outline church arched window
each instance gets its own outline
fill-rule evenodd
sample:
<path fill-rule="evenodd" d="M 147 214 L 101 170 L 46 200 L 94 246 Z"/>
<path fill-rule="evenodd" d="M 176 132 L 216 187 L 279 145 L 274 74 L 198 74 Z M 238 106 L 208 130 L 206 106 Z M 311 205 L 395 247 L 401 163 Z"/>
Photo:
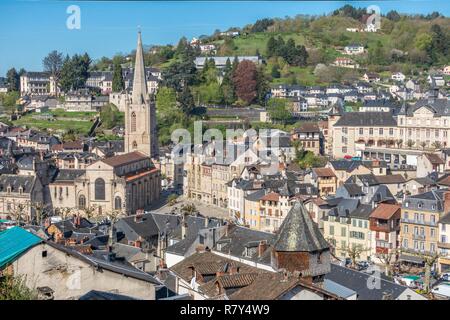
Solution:
<path fill-rule="evenodd" d="M 133 149 L 137 149 L 137 142 L 135 141 L 133 141 L 132 145 Z"/>
<path fill-rule="evenodd" d="M 136 114 L 137 113 L 133 112 L 131 114 L 131 132 L 135 132 L 136 130 Z"/>
<path fill-rule="evenodd" d="M 115 197 L 114 205 L 114 209 L 116 210 L 120 210 L 122 207 L 122 201 L 120 197 L 118 196 Z"/>
<path fill-rule="evenodd" d="M 86 199 L 84 195 L 80 195 L 79 199 L 78 200 L 78 208 L 81 209 L 85 209 L 86 207 Z"/>
<path fill-rule="evenodd" d="M 95 199 L 98 200 L 105 200 L 105 181 L 101 178 L 97 178 L 95 181 Z"/>

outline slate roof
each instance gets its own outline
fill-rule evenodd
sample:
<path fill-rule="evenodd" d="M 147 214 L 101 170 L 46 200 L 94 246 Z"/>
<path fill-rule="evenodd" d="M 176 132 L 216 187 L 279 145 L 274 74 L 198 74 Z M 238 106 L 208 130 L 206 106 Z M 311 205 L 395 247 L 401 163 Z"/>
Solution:
<path fill-rule="evenodd" d="M 439 221 L 439 223 L 446 224 L 450 224 L 450 213 L 448 213 L 442 217 Z"/>
<path fill-rule="evenodd" d="M 376 176 L 370 173 L 371 174 L 365 174 L 353 175 L 349 177 L 345 183 L 356 183 L 357 181 L 361 181 L 364 185 L 369 186 L 379 185 L 380 184 L 377 180 Z"/>
<path fill-rule="evenodd" d="M 85 173 L 85 170 L 69 169 L 59 169 L 55 177 L 54 176 L 54 181 L 73 181 L 77 178 L 81 176 Z"/>
<path fill-rule="evenodd" d="M 9 185 L 10 188 L 11 186 L 11 192 L 19 192 L 19 188 L 22 187 L 24 193 L 30 193 L 33 187 L 36 180 L 36 176 L 27 176 L 15 175 L 3 174 L 5 175 L 0 175 L 0 192 L 6 192 Z"/>
<path fill-rule="evenodd" d="M 347 160 L 334 160 L 329 162 L 334 169 L 337 170 L 344 170 L 350 172 L 354 169 L 361 165 L 361 161 Z"/>
<path fill-rule="evenodd" d="M 245 196 L 245 199 L 249 201 L 258 201 L 266 194 L 266 190 L 264 189 L 260 189 Z"/>
<path fill-rule="evenodd" d="M 132 297 L 114 293 L 95 290 L 92 290 L 81 296 L 78 300 L 140 300 Z"/>
<path fill-rule="evenodd" d="M 379 176 L 375 176 L 375 179 L 381 184 L 401 184 L 406 182 L 406 179 L 400 174 L 397 174 L 393 175 L 389 175 Z"/>
<path fill-rule="evenodd" d="M 245 252 L 246 246 L 250 246 L 255 245 L 261 241 L 265 241 L 269 245 L 273 242 L 275 235 L 271 233 L 249 229 L 241 226 L 231 225 L 229 227 L 228 233 L 219 239 L 216 245 L 213 249 L 216 251 L 228 254 L 242 259 L 246 259 L 270 265 L 270 249 L 266 249 L 265 253 L 260 258 L 256 252 L 254 256 L 245 256 Z"/>
<path fill-rule="evenodd" d="M 357 196 L 362 195 L 364 194 L 362 190 L 361 186 L 358 185 L 353 183 L 346 183 L 342 185 L 347 191 L 350 197 L 351 196 Z"/>
<path fill-rule="evenodd" d="M 128 264 L 125 264 L 120 261 L 108 261 L 106 258 L 106 254 L 98 254 L 95 256 L 82 254 L 68 247 L 63 246 L 55 243 L 51 241 L 46 241 L 46 244 L 58 250 L 62 251 L 91 265 L 97 268 L 106 270 L 136 279 L 148 282 L 156 285 L 160 285 L 162 284 L 149 274 L 138 269 Z"/>
<path fill-rule="evenodd" d="M 369 217 L 372 211 L 373 210 L 371 205 L 364 204 L 360 204 L 355 210 L 351 211 L 349 216 L 353 218 L 362 219 L 369 219 Z"/>
<path fill-rule="evenodd" d="M 336 283 L 356 292 L 358 296 L 357 300 L 382 300 L 384 292 L 391 293 L 393 299 L 397 299 L 408 288 L 390 281 L 386 280 L 383 276 L 379 277 L 373 276 L 380 280 L 380 288 L 373 288 L 367 285 L 370 281 L 370 274 L 361 272 L 337 265 L 332 263 L 331 266 L 331 271 L 325 275 L 325 280 L 330 280 Z"/>
<path fill-rule="evenodd" d="M 392 114 L 387 112 L 348 112 L 343 114 L 339 120 L 335 123 L 335 127 L 347 126 L 366 127 L 386 127 L 397 126 L 397 123 Z"/>
<path fill-rule="evenodd" d="M 317 225 L 313 221 L 302 203 L 296 202 L 284 220 L 274 241 L 274 249 L 277 251 L 304 251 L 308 252 L 319 251 L 330 248 L 327 242 L 323 237 Z"/>
<path fill-rule="evenodd" d="M 408 116 L 412 116 L 414 112 L 418 109 L 422 107 L 426 107 L 430 109 L 438 116 L 446 116 L 450 115 L 450 102 L 446 99 L 434 99 L 430 101 L 431 100 L 425 99 L 419 99 L 414 105 L 407 108 L 406 112 Z"/>

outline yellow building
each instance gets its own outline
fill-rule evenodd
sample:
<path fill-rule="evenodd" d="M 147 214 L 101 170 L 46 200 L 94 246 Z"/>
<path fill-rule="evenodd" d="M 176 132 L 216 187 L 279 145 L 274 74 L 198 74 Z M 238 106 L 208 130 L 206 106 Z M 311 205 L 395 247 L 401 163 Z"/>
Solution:
<path fill-rule="evenodd" d="M 332 195 L 336 193 L 337 183 L 337 178 L 332 169 L 328 168 L 312 168 L 312 183 L 318 188 L 320 196 L 325 196 Z"/>
<path fill-rule="evenodd" d="M 401 219 L 400 242 L 402 250 L 406 252 L 400 259 L 406 262 L 421 263 L 417 258 L 417 254 L 422 255 L 431 255 L 436 253 L 438 249 L 439 232 L 438 227 L 438 222 L 445 211 L 445 198 L 450 195 L 444 190 L 434 190 L 427 192 L 408 197 L 404 201 L 402 205 Z M 406 254 L 411 251 L 410 255 Z M 447 200 L 447 205 L 450 203 Z"/>
<path fill-rule="evenodd" d="M 369 217 L 372 211 L 372 205 L 358 204 L 358 200 L 350 199 L 343 199 L 344 203 L 339 204 L 336 208 L 332 209 L 324 219 L 324 236 L 333 246 L 334 254 L 340 258 L 345 258 L 349 257 L 349 250 L 358 246 L 361 252 L 358 260 L 368 260 L 370 256 L 371 234 L 369 221 Z"/>

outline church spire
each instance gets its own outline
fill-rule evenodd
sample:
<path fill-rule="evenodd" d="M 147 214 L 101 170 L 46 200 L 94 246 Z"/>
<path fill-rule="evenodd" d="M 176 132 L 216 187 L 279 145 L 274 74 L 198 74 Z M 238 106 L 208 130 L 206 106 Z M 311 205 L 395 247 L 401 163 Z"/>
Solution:
<path fill-rule="evenodd" d="M 138 41 L 137 45 L 134 72 L 133 86 L 132 97 L 134 104 L 139 103 L 143 103 L 146 101 L 148 93 L 147 89 L 145 69 L 144 62 L 144 57 L 142 44 L 141 33 L 139 29 L 138 36 Z"/>

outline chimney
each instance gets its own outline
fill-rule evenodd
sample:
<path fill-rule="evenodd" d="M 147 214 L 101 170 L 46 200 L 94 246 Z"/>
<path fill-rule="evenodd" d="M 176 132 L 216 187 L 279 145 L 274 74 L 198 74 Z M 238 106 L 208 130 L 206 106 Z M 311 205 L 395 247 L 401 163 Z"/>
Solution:
<path fill-rule="evenodd" d="M 167 266 L 164 260 L 165 259 L 160 259 L 159 264 L 159 268 L 162 269 L 167 269 Z"/>
<path fill-rule="evenodd" d="M 448 191 L 444 193 L 444 215 L 448 213 L 450 210 L 450 191 Z"/>
<path fill-rule="evenodd" d="M 187 230 L 186 214 L 183 214 L 181 224 L 181 238 L 184 239 L 186 238 Z"/>
<path fill-rule="evenodd" d="M 205 217 L 204 220 L 205 224 L 205 228 L 208 228 L 210 219 L 207 217 Z"/>
<path fill-rule="evenodd" d="M 134 247 L 141 248 L 142 246 L 142 242 L 140 236 L 134 243 Z"/>
<path fill-rule="evenodd" d="M 233 264 L 231 264 L 229 268 L 229 274 L 231 275 L 238 274 L 239 272 L 239 267 Z"/>
<path fill-rule="evenodd" d="M 138 223 L 142 222 L 143 215 L 143 211 L 144 210 L 140 209 L 136 211 L 136 216 L 135 214 L 134 220 L 137 224 Z"/>
<path fill-rule="evenodd" d="M 264 240 L 263 240 L 259 242 L 258 249 L 258 257 L 261 257 L 266 250 L 267 248 L 267 242 Z"/>

